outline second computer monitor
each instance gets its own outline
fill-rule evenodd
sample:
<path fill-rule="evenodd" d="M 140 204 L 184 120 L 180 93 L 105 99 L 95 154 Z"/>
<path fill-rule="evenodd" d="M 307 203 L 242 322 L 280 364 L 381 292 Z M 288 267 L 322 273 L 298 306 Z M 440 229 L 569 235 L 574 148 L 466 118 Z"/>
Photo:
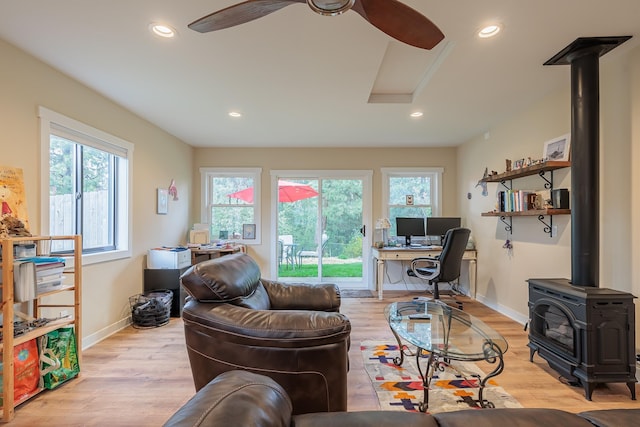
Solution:
<path fill-rule="evenodd" d="M 426 236 L 437 236 L 441 238 L 441 242 L 445 235 L 448 230 L 452 228 L 456 228 L 461 226 L 461 217 L 426 217 Z"/>
<path fill-rule="evenodd" d="M 406 246 L 411 245 L 411 236 L 425 236 L 425 227 L 424 218 L 418 217 L 419 218 L 400 217 L 396 217 L 396 236 L 405 236 L 405 240 Z"/>

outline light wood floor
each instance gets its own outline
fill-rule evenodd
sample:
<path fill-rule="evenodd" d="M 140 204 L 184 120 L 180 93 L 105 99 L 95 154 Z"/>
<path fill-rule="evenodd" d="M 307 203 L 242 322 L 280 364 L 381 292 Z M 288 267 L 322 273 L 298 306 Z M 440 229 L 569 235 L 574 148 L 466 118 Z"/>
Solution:
<path fill-rule="evenodd" d="M 170 324 L 159 328 L 142 330 L 129 327 L 85 351 L 81 376 L 53 391 L 44 392 L 17 408 L 12 426 L 159 426 L 195 393 L 183 339 L 183 326 L 180 319 L 172 319 Z M 525 407 L 557 408 L 573 412 L 610 408 L 640 408 L 640 403 L 632 400 L 625 384 L 609 384 L 596 388 L 591 403 L 584 398 L 583 389 L 570 386 L 558 380 L 558 376 L 538 355 L 530 364 L 527 334 L 521 325 L 476 302 L 465 299 L 465 311 L 482 319 L 504 335 L 510 344 L 505 357 L 505 371 L 495 379 Z M 414 295 L 405 291 L 388 291 L 383 301 L 373 298 L 343 298 L 341 311 L 350 317 L 352 324 L 350 359 L 350 371 L 348 375 L 349 411 L 378 409 L 377 399 L 364 369 L 359 347 L 360 342 L 369 339 L 394 341 L 382 314 L 384 307 L 390 302 L 410 299 Z M 636 385 L 637 392 L 640 397 L 640 386 Z"/>

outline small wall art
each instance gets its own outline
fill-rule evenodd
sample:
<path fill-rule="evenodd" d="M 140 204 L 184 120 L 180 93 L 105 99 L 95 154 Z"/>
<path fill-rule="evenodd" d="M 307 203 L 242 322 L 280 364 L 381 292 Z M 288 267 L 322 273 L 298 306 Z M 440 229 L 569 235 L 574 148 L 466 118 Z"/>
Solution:
<path fill-rule="evenodd" d="M 164 215 L 168 213 L 168 192 L 167 190 L 162 188 L 158 188 L 157 191 L 157 214 L 159 214 Z"/>
<path fill-rule="evenodd" d="M 560 137 L 553 139 L 549 141 L 545 142 L 544 147 L 543 154 L 543 158 L 548 161 L 568 161 L 570 156 L 570 134 L 567 134 Z"/>
<path fill-rule="evenodd" d="M 247 240 L 251 240 L 256 238 L 256 225 L 254 224 L 243 224 L 243 239 Z"/>

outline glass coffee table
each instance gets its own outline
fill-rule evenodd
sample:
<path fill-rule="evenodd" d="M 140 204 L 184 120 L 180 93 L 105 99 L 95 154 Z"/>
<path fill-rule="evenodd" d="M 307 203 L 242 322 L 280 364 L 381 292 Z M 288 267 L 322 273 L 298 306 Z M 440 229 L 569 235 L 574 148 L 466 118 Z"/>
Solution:
<path fill-rule="evenodd" d="M 500 374 L 504 367 L 503 354 L 508 350 L 508 343 L 500 334 L 480 320 L 469 314 L 440 302 L 419 299 L 407 302 L 395 302 L 385 307 L 384 314 L 398 343 L 400 354 L 393 360 L 397 366 L 401 366 L 406 356 L 415 356 L 424 391 L 423 401 L 419 405 L 419 410 L 423 412 L 427 411 L 429 402 L 429 387 L 435 371 L 443 371 L 450 361 L 485 361 L 491 364 L 497 363 L 495 369 L 479 381 L 478 403 L 482 408 L 493 407 L 492 403 L 483 399 L 483 390 L 488 380 Z M 417 349 L 414 353 L 403 345 L 402 341 L 414 345 Z M 420 366 L 426 361 L 426 366 Z"/>

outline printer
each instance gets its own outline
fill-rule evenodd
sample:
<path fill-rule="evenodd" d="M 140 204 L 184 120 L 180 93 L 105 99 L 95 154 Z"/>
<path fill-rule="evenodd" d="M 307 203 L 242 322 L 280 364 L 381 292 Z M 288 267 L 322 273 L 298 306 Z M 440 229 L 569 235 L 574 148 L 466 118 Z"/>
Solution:
<path fill-rule="evenodd" d="M 149 250 L 147 256 L 147 269 L 179 269 L 191 266 L 191 253 L 190 249 L 183 247 L 161 247 L 159 248 L 154 248 Z"/>

